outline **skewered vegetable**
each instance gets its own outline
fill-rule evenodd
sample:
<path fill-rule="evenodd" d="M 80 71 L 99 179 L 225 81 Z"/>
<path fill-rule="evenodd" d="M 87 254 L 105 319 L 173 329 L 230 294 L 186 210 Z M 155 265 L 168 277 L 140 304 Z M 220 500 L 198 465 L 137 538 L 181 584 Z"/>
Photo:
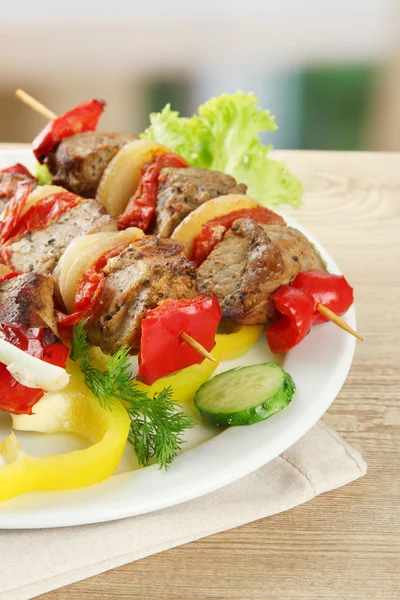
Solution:
<path fill-rule="evenodd" d="M 59 144 L 61 140 L 74 134 L 87 131 L 94 131 L 103 112 L 105 104 L 104 100 L 91 100 L 82 103 L 60 116 L 55 118 L 47 124 L 45 128 L 37 135 L 32 144 L 33 153 L 41 164 L 51 151 Z"/>
<path fill-rule="evenodd" d="M 159 304 L 157 308 L 147 312 L 142 324 L 141 349 L 140 347 L 138 380 L 150 385 L 160 378 L 180 370 L 186 367 L 204 361 L 202 357 L 182 339 L 182 332 L 188 334 L 202 345 L 207 351 L 211 351 L 215 344 L 216 331 L 221 318 L 221 312 L 216 297 L 198 296 L 191 300 L 167 300 Z"/>
<path fill-rule="evenodd" d="M 131 421 L 126 411 L 119 402 L 115 402 L 112 411 L 102 407 L 85 385 L 78 368 L 69 362 L 68 370 L 71 374 L 70 384 L 61 392 L 48 392 L 36 406 L 34 415 L 21 415 L 13 418 L 13 429 L 48 433 L 69 432 L 79 434 L 89 439 L 92 445 L 87 449 L 54 456 L 36 457 L 27 455 L 20 446 L 16 437 L 13 433 L 0 444 L 0 455 L 6 463 L 0 470 L 0 502 L 29 491 L 67 489 L 88 486 L 110 477 L 118 466 L 125 447 Z"/>
<path fill-rule="evenodd" d="M 104 171 L 99 184 L 96 197 L 104 206 L 108 213 L 113 216 L 117 216 L 123 213 L 129 200 L 134 194 L 139 185 L 142 175 L 142 169 L 145 164 L 154 160 L 158 157 L 171 152 L 168 148 L 157 143 L 144 140 L 134 140 L 122 148 L 109 163 Z"/>

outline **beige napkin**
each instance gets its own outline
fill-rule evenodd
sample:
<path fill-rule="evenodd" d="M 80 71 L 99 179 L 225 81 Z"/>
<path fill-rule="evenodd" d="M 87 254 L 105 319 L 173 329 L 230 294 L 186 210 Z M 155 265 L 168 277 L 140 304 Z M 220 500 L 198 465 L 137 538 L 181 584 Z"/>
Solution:
<path fill-rule="evenodd" d="M 349 445 L 335 432 L 320 422 L 303 438 L 281 456 L 250 475 L 218 491 L 180 505 L 145 515 L 98 525 L 31 531 L 0 531 L 0 600 L 25 600 L 122 565 L 176 546 L 274 514 L 282 512 L 307 501 L 322 493 L 342 486 L 366 474 L 366 465 L 358 451 Z"/>

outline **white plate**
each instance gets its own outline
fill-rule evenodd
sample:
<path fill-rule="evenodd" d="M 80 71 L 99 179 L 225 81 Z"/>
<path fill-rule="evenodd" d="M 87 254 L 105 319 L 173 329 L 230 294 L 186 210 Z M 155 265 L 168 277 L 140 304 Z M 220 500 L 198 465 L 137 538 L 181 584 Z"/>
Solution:
<path fill-rule="evenodd" d="M 199 425 L 188 434 L 188 443 L 167 472 L 158 470 L 157 465 L 135 470 L 131 450 L 127 449 L 118 473 L 106 481 L 88 488 L 66 491 L 30 493 L 0 504 L 0 528 L 9 529 L 60 527 L 108 521 L 150 512 L 196 498 L 222 487 L 254 471 L 283 452 L 304 435 L 321 417 L 329 407 L 342 387 L 351 365 L 355 346 L 355 339 L 332 324 L 328 323 L 313 328 L 305 340 L 283 357 L 284 368 L 291 374 L 298 388 L 290 405 L 270 419 L 248 427 L 237 427 L 221 431 L 206 425 Z M 19 433 L 18 437 L 26 450 L 34 454 L 50 453 L 56 446 L 60 452 L 83 446 L 82 441 L 70 436 L 49 436 Z M 276 360 L 269 352 L 263 334 L 257 344 L 242 359 L 222 363 L 218 370 L 224 370 L 237 366 Z M 0 153 L 0 168 L 18 161 L 30 166 L 33 158 L 28 150 L 15 150 Z M 317 245 L 331 272 L 340 273 L 339 269 L 321 245 L 306 231 L 294 222 L 290 222 Z M 8 416 L 0 420 L 0 440 L 10 433 Z M 353 306 L 344 319 L 355 329 L 355 312 Z"/>

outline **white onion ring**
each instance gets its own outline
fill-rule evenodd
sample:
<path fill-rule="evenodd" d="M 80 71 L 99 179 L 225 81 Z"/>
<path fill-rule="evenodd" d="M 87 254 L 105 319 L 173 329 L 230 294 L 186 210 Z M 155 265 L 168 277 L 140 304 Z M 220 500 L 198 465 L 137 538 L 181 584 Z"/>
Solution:
<path fill-rule="evenodd" d="M 122 147 L 109 163 L 103 173 L 97 189 L 96 199 L 103 204 L 107 212 L 112 216 L 116 217 L 123 213 L 130 199 L 135 192 L 140 182 L 142 175 L 142 165 L 153 160 L 159 156 L 172 152 L 171 150 L 160 144 L 149 140 L 135 140 Z"/>
<path fill-rule="evenodd" d="M 86 272 L 106 253 L 114 248 L 124 244 L 128 244 L 145 235 L 139 228 L 130 228 L 119 232 L 98 233 L 77 237 L 70 243 L 59 262 L 58 266 L 54 273 L 57 280 L 61 298 L 68 312 L 71 313 L 75 311 L 75 300 L 76 290 L 79 282 Z"/>
<path fill-rule="evenodd" d="M 194 240 L 201 232 L 203 225 L 214 219 L 238 210 L 255 208 L 260 205 L 254 200 L 245 195 L 231 194 L 230 195 L 222 196 L 209 200 L 190 213 L 179 225 L 174 231 L 171 238 L 183 246 L 186 256 L 190 257 Z"/>

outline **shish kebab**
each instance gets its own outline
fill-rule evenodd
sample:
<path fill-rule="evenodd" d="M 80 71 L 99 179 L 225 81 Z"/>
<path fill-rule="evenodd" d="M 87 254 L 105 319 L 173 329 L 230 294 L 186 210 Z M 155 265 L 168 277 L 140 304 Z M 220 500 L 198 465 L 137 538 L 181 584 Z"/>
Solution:
<path fill-rule="evenodd" d="M 172 240 L 146 236 L 137 227 L 118 232 L 116 220 L 106 214 L 103 207 L 94 200 L 81 198 L 72 193 L 49 186 L 38 187 L 31 192 L 29 183 L 19 183 L 15 197 L 9 202 L 1 234 L 0 261 L 15 272 L 33 272 L 45 275 L 56 274 L 61 308 L 75 314 L 68 316 L 58 313 L 58 322 L 62 325 L 72 325 L 82 318 L 88 318 L 88 330 L 90 341 L 101 346 L 105 352 L 113 354 L 123 345 L 129 346 L 133 352 L 140 350 L 142 368 L 149 372 L 142 380 L 147 384 L 160 377 L 201 361 L 204 357 L 198 352 L 211 351 L 221 314 L 216 299 L 199 295 L 195 266 L 185 256 L 181 246 Z M 166 327 L 164 336 L 158 340 L 161 354 L 148 365 L 148 353 L 141 343 L 142 322 L 147 315 L 152 323 L 156 315 L 151 312 L 161 304 L 169 310 L 160 317 Z M 168 352 L 168 361 L 161 361 L 162 352 Z M 190 348 L 192 338 L 201 345 Z"/>
<path fill-rule="evenodd" d="M 97 201 L 79 197 L 56 186 L 35 187 L 36 182 L 29 172 L 22 173 L 26 180 L 21 183 L 21 168 L 13 169 L 18 186 L 14 197 L 8 204 L 3 217 L 1 236 L 1 260 L 15 271 L 33 271 L 44 274 L 52 273 L 64 251 L 72 240 L 83 234 L 101 231 L 99 235 L 83 240 L 83 244 L 91 244 L 90 258 L 97 257 L 100 261 L 112 254 L 115 259 L 125 250 L 123 257 L 107 279 L 107 283 L 112 282 L 104 291 L 107 302 L 100 298 L 97 306 L 105 309 L 96 312 L 96 327 L 89 325 L 89 337 L 99 339 L 104 350 L 113 354 L 121 345 L 127 345 L 134 351 L 139 349 L 143 316 L 164 300 L 173 300 L 158 320 L 167 325 L 170 335 L 165 334 L 160 350 L 167 352 L 168 360 L 149 363 L 141 348 L 142 370 L 147 369 L 142 379 L 148 383 L 159 377 L 201 361 L 204 356 L 215 362 L 208 350 L 212 349 L 220 314 L 216 299 L 199 296 L 194 266 L 184 256 L 180 246 L 168 240 L 161 243 L 154 238 L 147 238 L 141 246 L 127 247 L 144 234 L 135 228 L 118 234 L 116 222 Z M 80 311 L 75 315 L 86 316 L 105 283 L 105 277 L 91 273 L 92 280 L 85 290 L 85 297 L 79 296 Z M 96 279 L 97 294 L 94 298 L 88 295 L 93 289 L 93 279 Z M 134 277 L 129 271 L 133 261 L 138 276 Z M 174 338 L 171 329 L 172 321 L 176 330 Z M 129 318 L 120 318 L 130 309 Z M 11 177 L 8 168 L 2 176 Z M 189 332 L 195 333 L 197 339 L 193 338 Z M 74 322 L 64 318 L 62 322 Z M 118 313 L 114 323 L 113 314 Z M 199 329 L 199 318 L 203 323 Z"/>
<path fill-rule="evenodd" d="M 218 196 L 245 193 L 247 187 L 225 174 L 205 169 L 189 168 L 183 159 L 163 146 L 145 140 L 127 141 L 129 134 L 106 134 L 111 139 L 119 138 L 117 148 L 106 144 L 104 135 L 85 131 L 95 127 L 105 105 L 104 101 L 89 101 L 58 118 L 55 114 L 19 89 L 15 95 L 48 118 L 55 119 L 36 138 L 33 145 L 38 160 L 46 159 L 55 175 L 55 180 L 67 186 L 79 185 L 86 189 L 88 173 L 94 175 L 91 185 L 97 188 L 97 195 L 110 213 L 118 217 L 119 229 L 134 225 L 163 237 L 174 236 L 174 230 L 190 213 L 198 208 L 199 216 L 189 220 L 178 241 L 190 233 L 197 219 L 201 220 L 202 228 L 188 256 L 200 266 L 228 231 L 238 218 L 249 218 L 262 226 L 269 225 L 279 226 L 269 230 L 268 247 L 261 253 L 265 259 L 260 281 L 266 281 L 261 298 L 257 297 L 249 303 L 273 306 L 266 293 L 272 294 L 276 289 L 293 281 L 297 273 L 325 267 L 309 241 L 297 230 L 286 227 L 282 218 L 249 199 L 237 198 L 237 206 L 230 206 L 229 200 L 218 206 L 215 215 L 211 207 L 202 212 L 201 205 Z M 336 296 L 335 309 L 343 314 L 351 293 L 332 278 L 329 284 L 337 289 L 328 289 L 327 280 L 317 302 L 318 322 L 328 319 L 362 339 L 320 301 L 322 297 L 327 298 L 328 292 Z M 253 317 L 233 316 L 232 310 L 224 310 L 225 305 L 231 301 L 223 287 L 218 286 L 218 272 L 212 290 L 222 289 L 217 296 L 221 304 L 224 318 L 242 324 L 265 323 L 273 316 L 258 306 Z M 210 293 L 210 281 L 202 283 L 205 267 L 198 271 L 200 288 Z M 250 296 L 240 287 L 235 296 L 242 297 Z M 342 305 L 338 299 L 339 292 L 348 296 Z M 219 249 L 220 253 L 228 255 L 226 244 Z M 81 119 L 83 110 L 88 112 L 87 120 Z M 212 268 L 224 267 L 220 260 Z M 251 275 L 252 268 L 247 264 L 246 273 Z M 305 261 L 298 257 L 299 252 L 305 254 Z M 272 279 L 276 283 L 275 288 L 268 282 Z M 83 133 L 73 133 L 78 127 Z M 166 166 L 172 158 L 172 166 Z"/>
<path fill-rule="evenodd" d="M 1 238 L 4 245 L 1 251 L 3 262 L 16 268 L 41 272 L 51 272 L 63 251 L 71 240 L 80 234 L 88 232 L 116 230 L 116 223 L 107 219 L 100 205 L 91 199 L 77 198 L 74 194 L 59 196 L 64 189 L 57 186 L 47 190 L 38 190 L 36 195 L 32 194 L 22 212 L 27 212 L 35 203 L 39 203 L 34 223 L 29 223 L 24 236 L 24 231 L 15 231 L 11 237 L 10 227 L 17 217 L 13 218 L 9 208 Z M 76 118 L 84 129 L 95 127 L 105 104 L 101 101 L 90 101 L 81 105 L 61 122 L 61 130 L 69 127 L 76 128 Z M 178 337 L 196 351 L 185 353 L 193 358 L 186 357 L 186 361 L 180 361 L 182 368 L 189 361 L 194 361 L 195 352 L 199 354 L 215 362 L 215 360 L 205 347 L 185 330 L 181 330 Z M 193 292 L 178 286 L 179 291 L 175 293 L 173 284 L 167 293 L 159 291 L 157 295 L 158 302 L 164 298 L 193 298 Z M 20 165 L 10 169 L 15 173 L 15 180 L 18 182 L 22 176 L 20 170 L 26 178 L 26 191 L 35 186 L 28 171 Z M 56 117 L 51 111 L 21 91 L 18 92 L 24 98 L 28 98 L 29 103 L 47 117 Z M 197 305 L 197 311 L 205 313 L 208 306 L 215 315 L 216 307 L 215 301 L 211 304 L 209 300 L 202 299 Z M 207 332 L 205 321 L 201 332 L 195 331 L 198 338 L 207 339 L 206 345 L 211 349 L 213 345 L 211 332 Z M 103 337 L 102 347 L 109 351 L 116 350 L 118 342 L 110 346 Z M 139 343 L 137 334 L 135 339 L 124 339 L 134 349 Z M 183 162 L 173 153 L 168 153 L 169 162 Z M 17 197 L 16 212 L 22 207 L 21 198 Z M 44 132 L 44 146 L 48 146 L 49 135 Z M 156 301 L 153 293 L 153 303 L 147 302 L 146 307 L 151 309 Z M 55 193 L 46 202 L 43 197 L 51 192 Z M 140 328 L 140 324 L 132 329 L 137 332 Z M 122 137 L 117 134 L 108 137 Z M 186 306 L 185 310 L 189 311 L 190 307 Z M 192 271 L 190 278 L 195 277 Z M 37 253 L 38 245 L 41 252 Z M 4 177 L 10 177 L 7 172 Z M 14 258 L 11 262 L 11 252 Z M 175 312 L 180 308 L 175 306 Z M 107 314 L 107 320 L 112 318 Z M 136 136 L 130 136 L 131 140 Z M 176 272 L 177 266 L 173 266 Z M 28 230 L 34 228 L 33 232 Z M 46 231 L 47 235 L 42 235 Z"/>
<path fill-rule="evenodd" d="M 267 319 L 265 319 L 265 314 L 263 317 L 262 313 L 262 309 L 257 312 L 261 313 L 261 316 L 255 317 L 250 317 L 250 321 L 249 322 L 249 317 L 241 317 L 239 313 L 235 318 L 232 312 L 230 314 L 228 313 L 227 312 L 225 316 L 229 319 L 237 323 L 238 322 L 240 323 L 245 318 L 247 319 L 246 323 L 252 322 L 251 318 L 252 319 L 257 318 L 259 323 L 260 318 L 264 319 L 263 320 L 262 322 L 263 322 Z M 300 236 L 300 242 L 305 243 L 307 246 L 307 243 L 309 247 L 307 250 L 309 251 L 308 254 L 312 256 L 313 253 L 311 251 L 310 252 L 311 246 L 306 239 L 302 240 L 301 239 L 301 234 L 295 230 L 291 231 L 289 237 L 295 237 L 299 238 Z M 227 210 L 228 208 L 228 213 L 232 213 L 232 207 L 229 203 L 229 201 L 232 201 L 232 196 L 229 200 L 229 198 L 221 200 L 226 204 L 223 209 L 223 213 L 227 214 Z M 315 268 L 321 268 L 321 264 L 322 264 L 320 260 L 315 253 L 313 259 L 310 264 L 315 266 Z M 307 267 L 307 261 L 305 261 L 304 264 L 300 264 L 297 272 L 301 271 L 302 269 L 305 270 L 309 270 L 310 266 Z M 249 202 L 253 202 L 249 200 L 250 199 L 239 198 L 239 204 L 234 206 L 234 208 L 238 208 L 239 205 L 242 207 L 241 208 L 243 211 L 243 203 L 241 206 L 240 204 L 240 202 Z M 233 211 L 233 215 L 237 217 L 242 216 L 240 217 L 245 217 L 246 215 L 238 215 L 237 211 Z M 232 224 L 233 225 L 237 226 L 236 222 L 237 220 L 236 218 Z M 250 210 L 255 207 L 254 206 L 254 201 L 252 206 L 250 206 Z M 281 221 L 280 226 L 284 228 L 284 223 L 283 225 Z M 274 232 L 282 234 L 282 231 L 277 231 Z M 293 279 L 293 271 L 292 269 L 291 276 Z M 250 219 L 250 221 L 254 223 L 254 219 Z M 276 219 L 278 219 L 278 215 L 275 215 Z M 248 216 L 255 216 L 255 214 L 251 215 L 247 215 Z M 285 229 L 287 229 L 286 234 L 288 234 L 288 228 Z M 215 217 L 215 213 L 211 216 Z M 270 214 L 274 215 L 274 212 Z M 296 242 L 299 242 L 298 238 Z M 235 199 L 237 202 L 238 198 Z M 204 214 L 203 216 L 203 221 L 204 219 Z M 73 196 L 72 194 L 69 196 Z M 275 227 L 279 227 L 278 225 Z M 299 262 L 298 260 L 295 262 Z M 207 290 L 208 292 L 211 290 Z M 204 213 L 207 214 L 208 216 L 208 213 Z M 317 261 L 316 256 L 318 259 Z M 230 228 L 233 229 L 233 228 L 234 227 Z M 231 231 L 228 232 L 231 233 Z M 265 219 L 265 214 L 264 217 Z M 262 223 L 262 218 L 261 221 Z M 271 231 L 270 234 L 271 236 Z M 301 243 L 300 244 L 301 247 Z"/>

